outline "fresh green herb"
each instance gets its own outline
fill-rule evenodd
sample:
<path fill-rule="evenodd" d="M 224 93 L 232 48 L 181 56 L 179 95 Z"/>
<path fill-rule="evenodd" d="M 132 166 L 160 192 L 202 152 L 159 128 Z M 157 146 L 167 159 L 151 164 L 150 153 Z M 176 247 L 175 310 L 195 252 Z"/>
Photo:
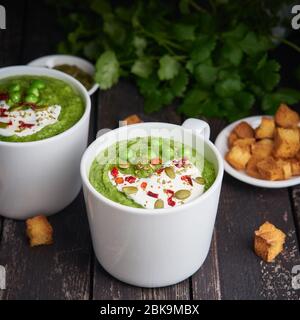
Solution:
<path fill-rule="evenodd" d="M 239 1 L 229 0 L 214 0 L 203 2 L 193 0 L 165 1 L 152 0 L 148 1 L 132 1 L 130 6 L 121 5 L 113 6 L 107 0 L 88 0 L 83 3 L 75 0 L 64 0 L 56 3 L 61 13 L 63 23 L 69 31 L 66 41 L 60 44 L 59 48 L 62 53 L 70 53 L 85 56 L 96 63 L 95 80 L 103 90 L 109 89 L 122 77 L 133 78 L 145 100 L 145 112 L 157 111 L 177 98 L 179 103 L 178 111 L 187 116 L 204 116 L 225 118 L 231 121 L 249 114 L 255 102 L 265 113 L 274 113 L 280 102 L 295 103 L 300 100 L 300 93 L 294 90 L 278 88 L 280 80 L 280 63 L 269 57 L 269 53 L 275 46 L 274 38 L 278 39 L 271 30 L 285 19 L 280 16 L 280 8 L 292 1 L 272 0 L 244 0 L 242 6 Z M 298 47 L 285 39 L 279 40 L 299 51 Z M 66 18 L 66 12 L 70 13 Z"/>

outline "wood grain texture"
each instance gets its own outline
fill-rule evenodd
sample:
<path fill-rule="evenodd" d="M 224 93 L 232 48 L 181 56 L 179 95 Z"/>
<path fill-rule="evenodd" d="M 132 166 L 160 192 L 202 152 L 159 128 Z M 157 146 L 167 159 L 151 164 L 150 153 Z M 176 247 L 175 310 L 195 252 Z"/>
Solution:
<path fill-rule="evenodd" d="M 50 217 L 49 220 L 54 230 L 54 244 L 49 246 L 44 246 L 32 248 L 29 245 L 25 235 L 25 222 L 21 221 L 17 222 L 9 219 L 5 219 L 2 240 L 0 246 L 0 263 L 6 267 L 7 277 L 7 289 L 2 294 L 1 299 L 89 299 L 89 288 L 90 280 L 89 276 L 90 268 L 90 255 L 91 247 L 86 216 L 80 213 L 85 211 L 83 197 L 81 194 L 80 197 L 62 212 Z"/>
<path fill-rule="evenodd" d="M 0 299 L 89 299 L 90 293 L 90 275 L 92 256 L 92 251 L 89 231 L 82 193 L 76 200 L 63 211 L 49 218 L 54 230 L 54 245 L 36 248 L 30 248 L 25 235 L 25 223 L 5 219 L 3 227 L 3 236 L 0 245 L 0 264 L 5 265 L 7 273 L 7 290 L 0 292 Z M 34 1 L 29 1 L 23 13 L 26 17 L 26 23 L 22 26 L 23 40 L 18 43 L 18 37 L 9 36 L 6 40 L 6 52 L 12 52 L 11 57 L 3 56 L 1 51 L 0 56 L 6 64 L 17 64 L 21 62 L 25 63 L 34 58 L 51 52 L 55 47 L 60 36 L 55 30 L 55 14 L 44 2 Z M 92 117 L 90 133 L 90 137 L 94 137 L 94 120 Z M 20 8 L 19 1 L 12 1 L 13 8 Z M 19 24 L 15 21 L 13 26 L 9 30 L 17 28 Z"/>
<path fill-rule="evenodd" d="M 216 226 L 216 232 L 218 247 L 219 269 L 221 284 L 221 293 L 222 299 L 300 299 L 300 292 L 292 289 L 292 267 L 300 262 L 299 251 L 295 232 L 295 228 L 287 189 L 263 189 L 244 184 L 225 174 Z M 287 234 L 287 240 L 284 252 L 272 263 L 268 264 L 263 262 L 253 253 L 253 239 L 254 233 L 265 220 L 271 222 Z"/>
<path fill-rule="evenodd" d="M 118 120 L 121 120 L 131 114 L 137 114 L 145 121 L 149 121 L 154 120 L 175 123 L 181 123 L 181 119 L 174 111 L 172 107 L 165 109 L 162 113 L 152 114 L 150 118 L 142 112 L 143 101 L 134 85 L 128 82 L 122 81 L 108 91 L 104 91 L 99 94 L 98 120 L 97 125 L 98 129 L 103 128 L 115 128 L 118 124 Z M 147 289 L 134 287 L 121 282 L 113 278 L 107 272 L 106 273 L 96 260 L 94 272 L 93 291 L 93 299 L 180 299 L 189 299 L 190 295 L 189 290 L 189 279 L 175 286 L 157 289 Z"/>

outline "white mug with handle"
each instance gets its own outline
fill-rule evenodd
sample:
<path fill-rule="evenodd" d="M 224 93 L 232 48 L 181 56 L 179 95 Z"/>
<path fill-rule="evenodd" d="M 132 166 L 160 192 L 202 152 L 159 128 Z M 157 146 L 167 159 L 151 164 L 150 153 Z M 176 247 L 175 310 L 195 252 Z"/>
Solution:
<path fill-rule="evenodd" d="M 143 287 L 160 287 L 175 284 L 189 277 L 198 270 L 203 263 L 209 251 L 217 210 L 223 175 L 223 161 L 217 149 L 209 139 L 210 128 L 206 122 L 196 119 L 188 119 L 180 126 L 167 123 L 144 123 L 122 127 L 105 133 L 97 138 L 86 151 L 81 162 L 81 175 L 93 245 L 96 256 L 103 268 L 116 278 L 130 284 Z M 213 164 L 216 174 L 215 182 L 206 192 L 197 198 L 180 206 L 158 209 L 152 209 L 134 208 L 117 203 L 107 198 L 95 190 L 89 180 L 89 172 L 93 161 L 98 154 L 127 135 L 132 138 L 140 136 L 141 131 L 145 132 L 145 136 L 150 135 L 152 130 L 161 130 L 163 139 L 164 132 L 175 130 L 192 137 L 203 144 L 204 152 L 204 157 Z"/>

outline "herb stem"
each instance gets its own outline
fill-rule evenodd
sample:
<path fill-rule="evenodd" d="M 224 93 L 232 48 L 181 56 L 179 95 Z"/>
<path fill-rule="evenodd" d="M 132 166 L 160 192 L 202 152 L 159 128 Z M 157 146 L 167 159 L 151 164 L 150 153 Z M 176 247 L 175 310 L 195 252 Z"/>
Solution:
<path fill-rule="evenodd" d="M 283 43 L 292 48 L 298 52 L 300 53 L 300 47 L 294 43 L 286 39 L 276 36 L 271 36 L 273 39 L 278 40 Z"/>
<path fill-rule="evenodd" d="M 198 5 L 197 3 L 192 0 L 190 1 L 190 5 L 193 7 L 195 7 L 193 8 L 199 11 L 199 12 L 203 12 L 208 13 L 207 10 Z"/>

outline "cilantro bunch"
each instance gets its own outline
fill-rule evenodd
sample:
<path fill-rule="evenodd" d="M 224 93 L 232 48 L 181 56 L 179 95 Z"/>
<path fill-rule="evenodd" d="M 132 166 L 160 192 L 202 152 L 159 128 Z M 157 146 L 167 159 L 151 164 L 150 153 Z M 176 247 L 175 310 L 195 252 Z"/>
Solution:
<path fill-rule="evenodd" d="M 72 11 L 67 17 L 63 15 L 63 22 L 69 31 L 67 40 L 59 45 L 60 52 L 84 55 L 89 59 L 95 61 L 96 67 L 95 79 L 102 90 L 110 89 L 121 77 L 130 78 L 134 80 L 145 100 L 144 108 L 146 112 L 154 112 L 171 103 L 174 99 L 178 99 L 178 112 L 191 117 L 203 116 L 224 118 L 230 121 L 249 115 L 255 102 L 265 113 L 273 113 L 281 102 L 292 104 L 300 101 L 300 92 L 292 89 L 278 88 L 280 80 L 280 64 L 268 54 L 274 47 L 274 42 L 270 31 L 276 21 L 274 8 L 283 2 L 274 0 L 270 5 L 274 11 L 266 10 L 262 4 L 269 1 L 248 1 L 242 2 L 257 15 L 257 26 L 253 21 L 252 14 L 250 24 L 243 12 L 243 5 L 236 5 L 237 1 L 223 0 L 210 1 L 210 6 L 203 7 L 193 0 L 185 0 L 168 2 L 155 0 L 145 1 L 133 1 L 128 4 L 112 6 L 109 0 L 90 0 L 83 2 L 72 0 L 60 1 L 60 8 Z M 263 9 L 268 15 L 273 14 L 272 18 L 268 19 L 264 16 Z"/>

